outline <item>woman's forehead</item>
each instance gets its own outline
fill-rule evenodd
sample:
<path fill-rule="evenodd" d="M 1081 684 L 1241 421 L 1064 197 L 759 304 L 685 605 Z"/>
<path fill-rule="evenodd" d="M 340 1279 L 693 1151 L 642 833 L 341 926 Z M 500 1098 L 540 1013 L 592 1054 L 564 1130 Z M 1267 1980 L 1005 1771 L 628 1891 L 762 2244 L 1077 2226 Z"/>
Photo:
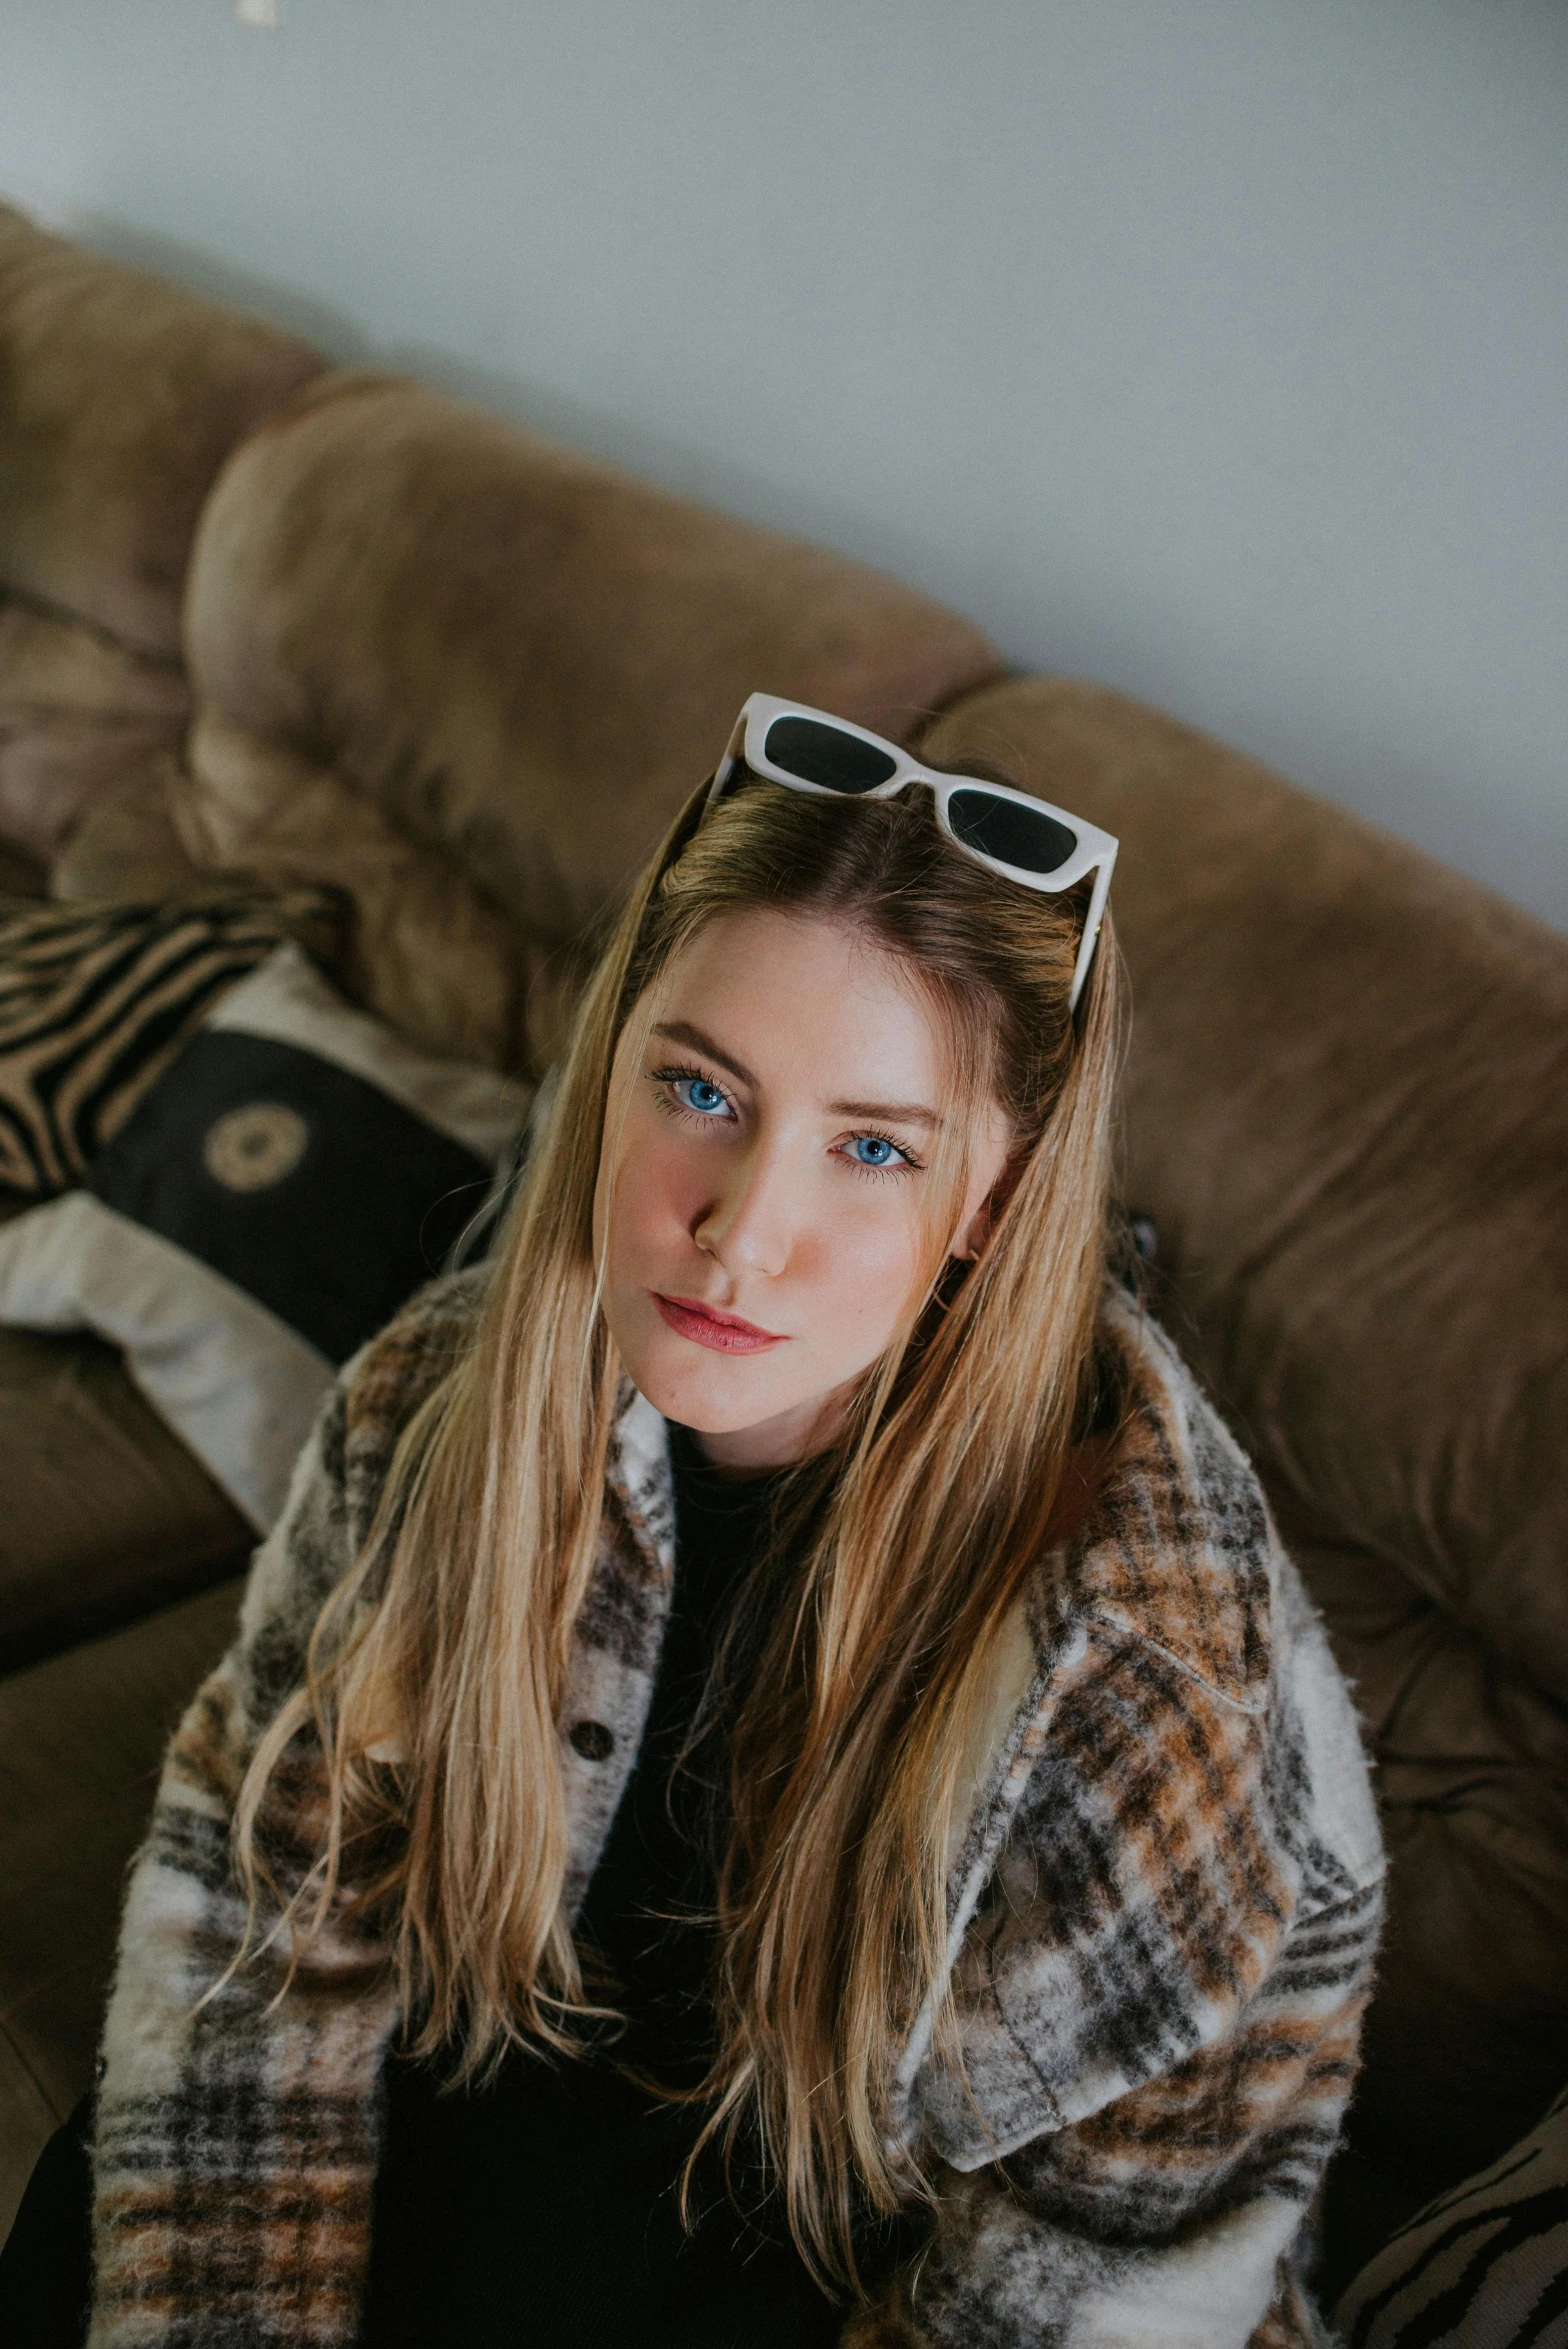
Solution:
<path fill-rule="evenodd" d="M 949 1083 L 949 1030 L 931 990 L 911 966 L 849 923 L 758 908 L 713 918 L 674 954 L 650 996 L 650 1026 L 668 1035 L 678 1029 L 701 1035 L 711 1056 L 722 1054 L 738 1082 L 764 1087 L 806 1074 L 825 1097 L 895 1099 L 936 1108 Z"/>

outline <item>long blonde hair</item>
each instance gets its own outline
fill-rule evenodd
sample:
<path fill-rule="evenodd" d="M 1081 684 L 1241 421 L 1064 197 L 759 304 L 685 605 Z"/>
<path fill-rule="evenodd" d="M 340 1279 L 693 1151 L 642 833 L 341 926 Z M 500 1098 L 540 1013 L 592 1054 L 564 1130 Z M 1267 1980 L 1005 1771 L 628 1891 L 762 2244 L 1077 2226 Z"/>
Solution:
<path fill-rule="evenodd" d="M 718 1894 L 717 2053 L 705 2090 L 706 2135 L 760 2146 L 802 2253 L 819 2276 L 856 2281 L 851 2231 L 858 2212 L 890 2213 L 924 2185 L 888 2130 L 894 2069 L 924 2005 L 947 2024 L 947 1861 L 970 1727 L 985 1699 L 1000 1627 L 1040 1555 L 1094 1380 L 1094 1330 L 1105 1273 L 1111 1106 L 1119 1030 L 1117 951 L 1107 928 L 1075 1023 L 1067 1008 L 1081 906 L 995 881 L 944 840 L 923 793 L 852 805 L 753 784 L 704 819 L 694 797 L 644 874 L 587 989 L 548 1124 L 511 1212 L 470 1349 L 404 1430 L 363 1552 L 316 1627 L 308 1679 L 261 1742 L 241 1792 L 235 1848 L 254 1913 L 267 1879 L 256 1822 L 268 1783 L 295 1738 L 315 1734 L 325 1758 L 327 1831 L 316 1863 L 283 1912 L 299 1943 L 345 1898 L 386 1916 L 411 2045 L 422 2054 L 458 2046 L 470 2075 L 518 2043 L 571 2054 L 592 2012 L 562 1895 L 569 1855 L 558 1731 L 577 1619 L 603 1536 L 605 1478 L 621 1373 L 599 1306 L 591 1219 L 616 1045 L 673 958 L 707 921 L 754 906 L 845 923 L 912 969 L 944 1024 L 960 1111 L 994 1100 L 1012 1127 L 1011 1187 L 979 1259 L 955 1282 L 938 1247 L 928 1283 L 817 1473 L 809 1544 L 744 1693 L 732 1735 L 732 1829 Z M 402 1741 L 395 1769 L 373 1758 L 391 1731 Z"/>

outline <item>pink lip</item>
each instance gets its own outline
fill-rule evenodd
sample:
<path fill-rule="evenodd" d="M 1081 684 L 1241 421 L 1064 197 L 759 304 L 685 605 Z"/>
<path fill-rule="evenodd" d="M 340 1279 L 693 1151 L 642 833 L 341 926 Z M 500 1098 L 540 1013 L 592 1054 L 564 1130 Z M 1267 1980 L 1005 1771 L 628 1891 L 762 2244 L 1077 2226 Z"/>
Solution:
<path fill-rule="evenodd" d="M 736 1316 L 726 1314 L 692 1300 L 669 1297 L 652 1291 L 653 1301 L 667 1325 L 681 1335 L 714 1350 L 735 1354 L 760 1352 L 785 1341 L 780 1333 L 770 1333 Z"/>

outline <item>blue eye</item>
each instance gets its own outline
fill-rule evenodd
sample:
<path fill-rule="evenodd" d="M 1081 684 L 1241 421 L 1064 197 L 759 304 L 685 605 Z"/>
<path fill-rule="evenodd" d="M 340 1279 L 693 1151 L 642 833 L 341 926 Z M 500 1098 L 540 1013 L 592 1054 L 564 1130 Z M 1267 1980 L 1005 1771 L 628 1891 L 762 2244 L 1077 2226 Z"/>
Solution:
<path fill-rule="evenodd" d="M 849 1145 L 849 1154 L 859 1164 L 876 1169 L 886 1168 L 896 1163 L 907 1163 L 903 1153 L 884 1137 L 873 1135 L 862 1135 L 854 1138 Z"/>
<path fill-rule="evenodd" d="M 683 1077 L 673 1080 L 673 1089 L 680 1105 L 701 1115 L 712 1117 L 728 1110 L 726 1098 L 720 1089 L 708 1080 L 698 1077 Z"/>

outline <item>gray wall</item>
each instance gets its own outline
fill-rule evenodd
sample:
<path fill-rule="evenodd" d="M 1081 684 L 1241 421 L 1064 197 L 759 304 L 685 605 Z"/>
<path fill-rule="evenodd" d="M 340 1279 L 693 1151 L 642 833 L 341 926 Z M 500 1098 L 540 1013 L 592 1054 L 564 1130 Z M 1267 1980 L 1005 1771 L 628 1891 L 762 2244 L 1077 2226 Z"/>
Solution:
<path fill-rule="evenodd" d="M 280 0 L 280 30 L 247 29 L 228 0 L 5 0 L 0 10 L 0 188 L 104 246 L 302 325 L 342 356 L 374 351 L 686 489 L 887 564 L 978 616 L 1018 662 L 1098 676 L 1169 706 L 1443 855 L 1559 922 L 1568 922 L 1568 17 L 1560 0 L 421 0 Z"/>

